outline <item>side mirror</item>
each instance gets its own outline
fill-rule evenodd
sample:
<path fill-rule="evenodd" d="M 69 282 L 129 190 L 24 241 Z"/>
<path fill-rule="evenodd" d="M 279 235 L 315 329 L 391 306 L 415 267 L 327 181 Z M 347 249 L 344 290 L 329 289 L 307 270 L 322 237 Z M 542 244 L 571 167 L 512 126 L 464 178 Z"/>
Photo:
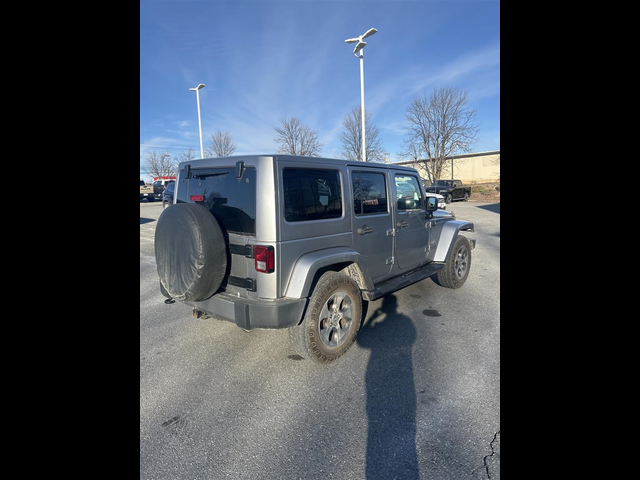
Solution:
<path fill-rule="evenodd" d="M 426 211 L 431 212 L 438 210 L 438 205 L 437 198 L 435 197 L 427 197 Z"/>

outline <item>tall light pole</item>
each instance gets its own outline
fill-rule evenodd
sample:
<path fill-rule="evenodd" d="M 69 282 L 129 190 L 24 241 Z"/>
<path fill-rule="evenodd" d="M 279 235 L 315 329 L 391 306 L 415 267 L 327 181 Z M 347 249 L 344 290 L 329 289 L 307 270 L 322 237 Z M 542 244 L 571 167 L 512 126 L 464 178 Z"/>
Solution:
<path fill-rule="evenodd" d="M 368 43 L 363 41 L 363 39 L 376 33 L 378 29 L 371 28 L 362 35 L 358 37 L 345 40 L 345 43 L 353 43 L 358 42 L 353 52 L 355 57 L 360 59 L 360 69 L 361 91 L 361 112 L 362 134 L 362 158 L 365 163 L 367 161 L 366 156 L 365 127 L 365 117 L 364 94 L 363 50 L 364 46 Z"/>
<path fill-rule="evenodd" d="M 200 146 L 201 158 L 204 158 L 203 145 L 202 133 L 201 122 L 200 106 L 199 95 L 199 91 L 200 89 L 205 87 L 205 84 L 199 84 L 197 87 L 188 89 L 191 91 L 195 91 L 196 93 L 197 98 L 198 120 L 199 124 Z"/>

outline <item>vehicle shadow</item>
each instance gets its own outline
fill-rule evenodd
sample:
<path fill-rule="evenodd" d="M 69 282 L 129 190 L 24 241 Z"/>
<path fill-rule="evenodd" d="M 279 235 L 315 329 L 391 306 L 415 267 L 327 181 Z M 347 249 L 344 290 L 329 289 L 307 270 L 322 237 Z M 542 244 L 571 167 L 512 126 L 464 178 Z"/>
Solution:
<path fill-rule="evenodd" d="M 478 208 L 490 211 L 494 213 L 500 214 L 500 203 L 496 203 L 494 204 L 490 204 L 486 205 L 478 206 Z"/>
<path fill-rule="evenodd" d="M 398 312 L 396 296 L 390 294 L 384 298 L 382 306 L 372 314 L 370 319 L 362 328 L 357 337 L 358 346 L 371 350 L 366 376 L 368 432 L 366 463 L 366 480 L 400 478 L 406 480 L 416 480 L 420 478 L 416 447 L 416 399 L 412 359 L 412 346 L 416 339 L 416 330 L 412 321 L 409 317 Z"/>
<path fill-rule="evenodd" d="M 140 217 L 140 223 L 141 225 L 147 223 L 153 222 L 156 221 L 156 220 L 148 218 Z"/>

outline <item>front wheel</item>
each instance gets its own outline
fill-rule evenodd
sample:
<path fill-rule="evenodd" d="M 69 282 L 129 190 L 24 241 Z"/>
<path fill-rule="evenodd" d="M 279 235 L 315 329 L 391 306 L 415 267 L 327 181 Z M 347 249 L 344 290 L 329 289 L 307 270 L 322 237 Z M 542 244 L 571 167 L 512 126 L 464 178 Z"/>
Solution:
<path fill-rule="evenodd" d="M 289 333 L 291 343 L 295 351 L 304 358 L 308 358 L 320 363 L 328 363 L 334 361 L 346 353 L 349 348 L 354 342 L 359 330 L 362 318 L 362 300 L 359 287 L 355 281 L 347 275 L 335 272 L 327 272 L 321 276 L 310 299 L 306 314 L 301 324 L 290 328 Z"/>
<path fill-rule="evenodd" d="M 437 276 L 437 283 L 443 287 L 455 289 L 462 287 L 468 277 L 471 265 L 471 251 L 472 249 L 470 241 L 465 236 L 459 235 L 456 240 L 450 255 L 446 262 L 445 267 L 438 271 Z"/>
<path fill-rule="evenodd" d="M 155 200 L 153 196 L 148 196 L 147 198 L 148 202 L 154 202 L 154 200 Z"/>
<path fill-rule="evenodd" d="M 448 193 L 445 198 L 445 202 L 446 204 L 450 204 L 453 200 L 452 194 Z"/>

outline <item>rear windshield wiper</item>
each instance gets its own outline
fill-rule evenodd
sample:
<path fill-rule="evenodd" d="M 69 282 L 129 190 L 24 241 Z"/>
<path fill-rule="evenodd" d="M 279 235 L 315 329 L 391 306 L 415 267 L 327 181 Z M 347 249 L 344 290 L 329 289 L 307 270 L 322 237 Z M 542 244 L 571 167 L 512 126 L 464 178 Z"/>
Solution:
<path fill-rule="evenodd" d="M 229 174 L 229 172 L 223 172 L 221 173 L 208 173 L 197 175 L 199 174 L 194 174 L 193 173 L 192 178 L 199 179 L 205 179 L 211 177 L 220 176 Z"/>

